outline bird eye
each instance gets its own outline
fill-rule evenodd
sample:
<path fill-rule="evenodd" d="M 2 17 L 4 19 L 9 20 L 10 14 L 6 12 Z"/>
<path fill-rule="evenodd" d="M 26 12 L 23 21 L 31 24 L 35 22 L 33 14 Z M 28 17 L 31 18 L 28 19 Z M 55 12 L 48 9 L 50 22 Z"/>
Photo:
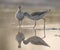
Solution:
<path fill-rule="evenodd" d="M 24 40 L 23 42 L 24 44 L 28 44 L 28 41 Z"/>
<path fill-rule="evenodd" d="M 23 6 L 21 5 L 19 5 L 19 9 L 23 8 Z"/>

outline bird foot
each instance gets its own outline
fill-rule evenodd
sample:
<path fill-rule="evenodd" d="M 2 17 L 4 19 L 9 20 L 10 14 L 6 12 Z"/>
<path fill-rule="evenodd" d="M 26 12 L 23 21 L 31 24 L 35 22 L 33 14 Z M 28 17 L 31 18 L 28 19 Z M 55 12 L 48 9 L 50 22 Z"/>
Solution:
<path fill-rule="evenodd" d="M 42 39 L 43 39 L 47 37 L 45 35 Z"/>

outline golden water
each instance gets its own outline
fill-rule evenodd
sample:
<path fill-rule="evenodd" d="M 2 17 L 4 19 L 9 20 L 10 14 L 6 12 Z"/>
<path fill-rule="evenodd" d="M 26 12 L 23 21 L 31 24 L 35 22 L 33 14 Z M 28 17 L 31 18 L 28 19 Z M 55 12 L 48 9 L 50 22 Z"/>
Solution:
<path fill-rule="evenodd" d="M 46 41 L 46 43 L 48 43 L 51 47 L 50 48 L 45 46 L 41 46 L 39 45 L 39 46 L 33 45 L 30 43 L 28 45 L 25 45 L 22 43 L 22 47 L 20 49 L 18 48 L 18 43 L 15 38 L 16 37 L 16 35 L 18 33 L 18 27 L 17 26 L 18 26 L 18 22 L 17 19 L 15 18 L 15 14 L 17 10 L 17 8 L 15 9 L 14 8 L 0 8 L 0 50 L 60 50 L 60 37 L 56 37 L 54 36 L 55 34 L 60 34 L 60 30 L 46 30 L 46 38 L 43 40 Z M 45 19 L 46 19 L 46 28 L 52 28 L 53 26 L 54 28 L 60 28 L 60 10 L 53 10 L 47 14 L 47 15 Z M 23 29 L 23 33 L 24 33 L 24 35 L 26 36 L 27 39 L 29 37 L 34 35 L 34 30 L 32 30 L 31 29 L 29 30 L 29 29 Z M 26 18 L 23 20 L 23 25 L 33 25 L 34 24 L 34 21 L 30 20 L 30 19 Z M 39 28 L 43 28 L 43 20 L 39 20 L 39 21 L 37 21 L 37 26 L 36 27 L 38 27 L 38 25 L 39 25 Z M 27 8 L 23 9 L 23 11 L 26 11 L 30 13 L 34 11 L 39 11 L 39 9 L 26 9 Z M 37 36 L 43 37 L 43 30 L 37 30 Z M 29 21 L 27 22 L 27 21 Z M 40 25 L 39 24 L 40 24 Z"/>

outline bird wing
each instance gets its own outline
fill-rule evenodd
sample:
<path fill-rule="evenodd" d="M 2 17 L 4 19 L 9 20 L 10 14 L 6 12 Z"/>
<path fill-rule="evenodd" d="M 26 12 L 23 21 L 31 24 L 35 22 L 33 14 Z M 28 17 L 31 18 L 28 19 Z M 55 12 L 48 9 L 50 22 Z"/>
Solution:
<path fill-rule="evenodd" d="M 39 15 L 39 16 L 43 14 L 47 13 L 47 11 L 42 11 L 44 12 L 34 12 L 30 14 L 33 16 Z"/>
<path fill-rule="evenodd" d="M 31 13 L 31 15 L 27 17 L 33 20 L 38 20 L 43 18 L 44 16 L 48 11 L 45 11 L 41 12 L 35 12 Z"/>

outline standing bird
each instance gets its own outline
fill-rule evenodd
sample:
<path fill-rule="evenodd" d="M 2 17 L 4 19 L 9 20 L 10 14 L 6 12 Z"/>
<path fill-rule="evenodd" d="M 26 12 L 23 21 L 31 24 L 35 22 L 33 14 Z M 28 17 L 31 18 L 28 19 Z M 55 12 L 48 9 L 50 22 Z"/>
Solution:
<path fill-rule="evenodd" d="M 42 45 L 50 47 L 46 42 L 39 37 L 37 36 L 33 36 L 29 38 L 28 39 L 23 41 L 24 44 L 28 44 L 30 42 L 33 44 L 38 45 Z"/>
<path fill-rule="evenodd" d="M 16 14 L 16 18 L 18 19 L 19 27 L 22 25 L 22 21 L 24 18 L 25 15 L 26 17 L 26 12 L 23 12 L 21 11 L 22 7 L 23 6 L 19 5 L 18 10 Z M 20 27 L 19 30 L 20 32 Z"/>
<path fill-rule="evenodd" d="M 35 21 L 35 24 L 33 28 L 34 29 L 36 25 L 36 21 L 42 19 L 44 20 L 44 39 L 46 37 L 45 32 L 45 20 L 44 15 L 50 11 L 50 9 L 42 12 L 34 12 L 30 14 L 29 14 L 26 12 L 28 18 L 30 18 L 30 19 Z"/>
<path fill-rule="evenodd" d="M 22 21 L 24 18 L 24 14 L 21 10 L 21 5 L 19 5 L 18 10 L 16 14 L 16 18 L 18 19 L 19 27 L 19 31 L 18 32 L 22 30 L 20 30 L 21 28 L 20 27 L 22 23 Z"/>

